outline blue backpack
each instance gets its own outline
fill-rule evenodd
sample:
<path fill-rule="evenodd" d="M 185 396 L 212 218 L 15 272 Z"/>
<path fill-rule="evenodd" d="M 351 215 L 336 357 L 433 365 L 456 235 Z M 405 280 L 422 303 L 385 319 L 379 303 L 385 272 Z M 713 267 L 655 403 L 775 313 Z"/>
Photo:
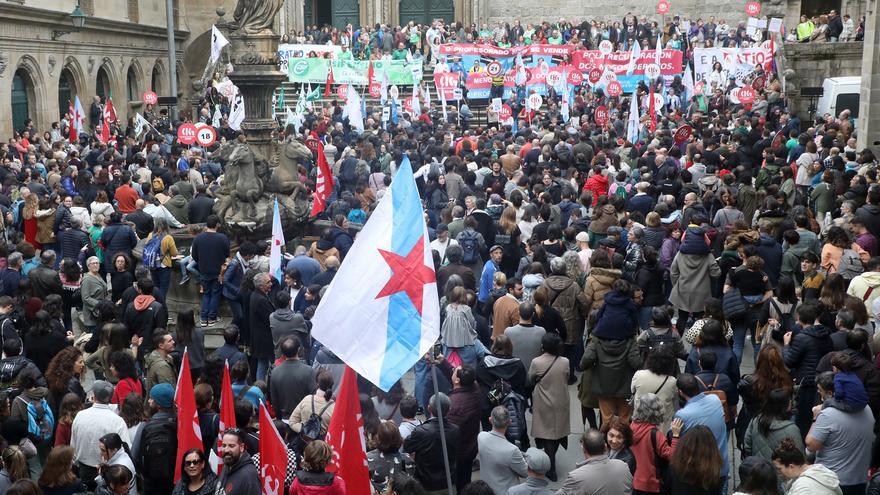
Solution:
<path fill-rule="evenodd" d="M 41 443 L 51 441 L 55 427 L 55 420 L 52 412 L 45 399 L 33 400 L 26 398 L 23 394 L 16 397 L 27 404 L 28 422 L 28 436 L 36 443 Z"/>
<path fill-rule="evenodd" d="M 154 235 L 145 245 L 143 252 L 143 263 L 147 268 L 154 269 L 162 268 L 162 262 L 163 256 L 161 252 L 161 244 L 166 234 L 159 236 Z"/>

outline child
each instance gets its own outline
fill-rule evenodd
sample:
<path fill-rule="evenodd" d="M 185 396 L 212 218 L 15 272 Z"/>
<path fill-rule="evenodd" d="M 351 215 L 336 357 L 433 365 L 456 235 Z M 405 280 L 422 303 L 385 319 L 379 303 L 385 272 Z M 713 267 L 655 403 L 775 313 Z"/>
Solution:
<path fill-rule="evenodd" d="M 801 270 L 803 274 L 803 281 L 801 287 L 801 299 L 805 302 L 818 300 L 819 294 L 825 278 L 824 274 L 817 270 L 819 263 L 818 256 L 812 252 L 805 252 L 801 261 Z"/>
<path fill-rule="evenodd" d="M 178 285 L 185 285 L 190 279 L 190 273 L 198 277 L 199 273 L 197 269 L 197 264 L 190 254 L 180 259 L 179 264 L 181 272 L 181 278 Z M 193 224 L 188 227 L 189 234 L 194 237 L 205 230 L 203 226 Z"/>

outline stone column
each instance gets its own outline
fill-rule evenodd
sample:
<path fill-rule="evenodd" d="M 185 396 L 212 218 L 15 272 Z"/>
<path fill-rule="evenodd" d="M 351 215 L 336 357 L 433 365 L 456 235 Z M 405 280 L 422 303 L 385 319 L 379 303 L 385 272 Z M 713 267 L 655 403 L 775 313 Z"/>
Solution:
<path fill-rule="evenodd" d="M 304 0 L 286 0 L 283 13 L 286 17 L 286 26 L 288 33 L 294 31 L 303 31 L 305 23 L 304 18 Z"/>
<path fill-rule="evenodd" d="M 873 145 L 880 135 L 880 32 L 878 32 L 878 18 L 880 14 L 877 10 L 877 0 L 868 0 L 866 11 L 866 22 L 865 31 L 866 35 L 863 46 L 859 116 L 857 125 L 858 139 L 858 148 L 862 148 Z"/>

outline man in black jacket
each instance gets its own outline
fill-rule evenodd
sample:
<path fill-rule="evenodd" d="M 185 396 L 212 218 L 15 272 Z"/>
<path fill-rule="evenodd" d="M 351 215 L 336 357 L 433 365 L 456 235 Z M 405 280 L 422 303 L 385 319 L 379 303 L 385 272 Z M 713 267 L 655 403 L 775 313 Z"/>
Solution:
<path fill-rule="evenodd" d="M 136 209 L 134 212 L 128 213 L 125 217 L 125 221 L 130 222 L 134 224 L 137 237 L 143 239 L 153 230 L 154 226 L 153 216 L 143 211 L 146 205 L 146 201 L 152 201 L 152 196 L 148 196 L 144 199 L 138 199 L 135 204 Z"/>
<path fill-rule="evenodd" d="M 207 195 L 207 187 L 203 184 L 199 184 L 196 188 L 196 196 L 189 202 L 188 209 L 189 223 L 204 223 L 207 219 L 208 216 L 212 214 L 214 205 L 214 198 Z"/>
<path fill-rule="evenodd" d="M 274 347 L 268 318 L 275 308 L 269 296 L 272 285 L 272 277 L 266 273 L 259 273 L 254 278 L 255 290 L 250 294 L 249 309 L 249 317 L 251 337 L 251 347 L 252 355 L 257 361 L 256 379 L 264 382 L 270 364 L 274 356 Z"/>
<path fill-rule="evenodd" d="M 89 244 L 89 236 L 81 229 L 82 225 L 80 218 L 71 218 L 69 226 L 58 234 L 59 249 L 61 253 L 62 259 L 68 258 L 78 261 L 80 252 L 83 248 Z"/>
<path fill-rule="evenodd" d="M 415 454 L 415 477 L 428 492 L 447 490 L 439 421 L 434 414 L 439 406 L 443 419 L 443 426 L 446 439 L 446 453 L 450 467 L 452 482 L 456 484 L 457 474 L 457 457 L 460 441 L 460 428 L 448 420 L 448 416 L 451 408 L 451 401 L 445 394 L 439 393 L 431 397 L 428 408 L 431 418 L 414 429 L 404 442 L 404 451 L 411 454 Z"/>
<path fill-rule="evenodd" d="M 281 418 L 288 418 L 293 411 L 303 398 L 315 392 L 316 384 L 314 370 L 300 359 L 300 352 L 302 348 L 298 339 L 293 336 L 288 336 L 280 343 L 280 348 L 284 361 L 279 365 L 271 370 L 268 376 L 269 399 Z"/>
<path fill-rule="evenodd" d="M 56 258 L 56 252 L 50 249 L 43 251 L 40 255 L 40 265 L 32 269 L 28 274 L 33 296 L 44 301 L 47 295 L 52 294 L 62 295 L 63 290 L 58 271 L 52 268 L 55 264 Z"/>
<path fill-rule="evenodd" d="M 836 10 L 831 10 L 828 15 L 828 27 L 826 33 L 827 41 L 832 42 L 838 42 L 840 36 L 843 30 L 843 26 L 842 21 Z"/>
<path fill-rule="evenodd" d="M 220 477 L 219 486 L 223 487 L 225 495 L 248 495 L 261 492 L 259 473 L 250 456 L 246 451 L 245 435 L 244 431 L 231 427 L 224 432 L 220 448 L 220 452 L 224 463 L 224 468 Z"/>
<path fill-rule="evenodd" d="M 154 329 L 166 327 L 168 314 L 165 305 L 156 300 L 152 294 L 155 287 L 151 278 L 142 278 L 137 281 L 137 290 L 138 294 L 133 301 L 126 306 L 123 316 L 123 320 L 131 335 L 138 335 L 144 339 L 144 343 L 139 348 L 139 359 L 153 349 L 152 336 Z"/>

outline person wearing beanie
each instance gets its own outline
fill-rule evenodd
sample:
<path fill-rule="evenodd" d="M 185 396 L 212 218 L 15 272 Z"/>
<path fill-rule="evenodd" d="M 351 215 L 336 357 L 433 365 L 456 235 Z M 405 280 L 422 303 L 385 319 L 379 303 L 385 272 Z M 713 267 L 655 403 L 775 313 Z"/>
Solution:
<path fill-rule="evenodd" d="M 77 413 L 71 427 L 71 445 L 74 449 L 74 457 L 78 465 L 79 477 L 91 488 L 95 488 L 94 480 L 98 473 L 97 469 L 102 461 L 99 445 L 99 439 L 110 433 L 117 433 L 124 443 L 131 444 L 128 427 L 122 417 L 117 414 L 114 406 L 110 404 L 114 390 L 113 384 L 102 380 L 94 381 L 91 393 L 93 400 L 92 406 Z"/>
<path fill-rule="evenodd" d="M 165 451 L 172 453 L 177 452 L 177 422 L 174 399 L 174 387 L 168 383 L 159 383 L 152 386 L 149 390 L 148 407 L 152 415 L 144 425 L 132 451 L 132 457 L 139 471 L 144 474 L 144 493 L 171 493 L 174 485 L 175 455 L 163 456 L 156 454 Z"/>
<path fill-rule="evenodd" d="M 507 495 L 548 495 L 556 493 L 549 488 L 549 480 L 545 477 L 551 465 L 549 456 L 542 450 L 532 447 L 526 451 L 524 456 L 526 461 L 528 478 L 522 483 L 511 487 L 507 490 Z"/>
<path fill-rule="evenodd" d="M 808 450 L 816 454 L 815 462 L 824 466 L 836 473 L 843 493 L 864 493 L 866 486 L 866 474 L 869 468 L 874 437 L 874 418 L 870 409 L 867 405 L 868 397 L 863 385 L 855 374 L 850 373 L 851 363 L 849 357 L 841 353 L 837 353 L 832 359 L 832 365 L 837 372 L 826 372 L 819 375 L 816 380 L 819 392 L 825 402 L 813 408 L 814 421 L 804 442 Z"/>

